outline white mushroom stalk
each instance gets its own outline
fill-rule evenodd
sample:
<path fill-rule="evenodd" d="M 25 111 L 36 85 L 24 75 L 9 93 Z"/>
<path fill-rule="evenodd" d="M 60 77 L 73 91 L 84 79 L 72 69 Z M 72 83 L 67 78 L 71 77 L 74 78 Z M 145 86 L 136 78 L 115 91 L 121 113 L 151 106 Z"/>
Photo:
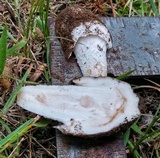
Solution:
<path fill-rule="evenodd" d="M 101 38 L 97 36 L 87 36 L 79 39 L 75 47 L 74 52 L 76 56 L 78 64 L 79 64 L 82 72 L 83 76 L 97 77 L 102 76 L 107 76 L 107 68 L 106 51 L 107 47 L 106 46 L 106 42 Z"/>
<path fill-rule="evenodd" d="M 138 117 L 140 113 L 137 105 L 139 100 L 137 96 L 133 92 L 131 88 L 127 83 L 113 79 L 109 77 L 105 78 L 94 78 L 82 77 L 84 78 L 77 79 L 73 81 L 76 85 L 64 86 L 45 86 L 41 85 L 37 86 L 27 86 L 22 88 L 19 93 L 17 97 L 17 104 L 25 109 L 43 116 L 51 119 L 56 120 L 63 124 L 55 127 L 61 131 L 66 134 L 70 134 L 78 136 L 90 136 L 103 134 L 105 133 L 110 134 L 118 131 L 119 128 L 133 121 Z"/>

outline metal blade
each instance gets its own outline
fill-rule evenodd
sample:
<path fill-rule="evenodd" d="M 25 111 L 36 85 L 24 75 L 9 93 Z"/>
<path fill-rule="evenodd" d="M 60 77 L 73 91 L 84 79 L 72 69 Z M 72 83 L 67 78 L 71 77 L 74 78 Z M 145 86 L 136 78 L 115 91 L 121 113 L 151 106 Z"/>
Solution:
<path fill-rule="evenodd" d="M 129 18 L 101 18 L 110 31 L 112 36 L 113 42 L 113 47 L 107 54 L 108 68 L 108 72 L 118 76 L 132 70 L 135 70 L 132 76 L 141 76 L 145 75 L 149 76 L 160 75 L 160 24 L 160 17 L 145 17 L 141 18 L 137 17 Z M 109 138 L 98 139 L 92 140 L 72 137 L 63 135 L 58 130 L 56 136 L 57 144 L 57 158 L 94 158 L 109 158 L 113 157 L 126 158 L 126 153 L 123 144 L 122 140 L 119 138 L 115 138 L 107 139 Z M 82 76 L 81 72 L 74 57 L 69 60 L 65 60 L 59 41 L 55 36 L 54 25 L 53 19 L 49 19 L 50 33 L 51 37 L 51 48 L 50 57 L 52 84 L 66 85 L 69 84 L 72 79 Z"/>
<path fill-rule="evenodd" d="M 104 18 L 102 19 L 103 21 L 110 31 L 112 36 L 113 42 L 113 49 L 110 50 L 107 56 L 108 64 L 108 71 L 116 76 L 118 76 L 131 70 L 135 70 L 135 71 L 132 76 L 151 75 L 160 75 L 160 22 L 160 18 L 158 17 L 145 17 L 141 18 L 137 17 L 127 18 L 122 17 L 124 18 Z"/>

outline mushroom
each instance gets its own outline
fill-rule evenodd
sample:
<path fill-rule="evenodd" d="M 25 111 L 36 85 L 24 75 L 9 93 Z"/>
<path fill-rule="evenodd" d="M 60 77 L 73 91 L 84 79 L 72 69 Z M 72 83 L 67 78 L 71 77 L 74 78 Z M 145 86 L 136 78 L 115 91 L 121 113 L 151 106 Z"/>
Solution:
<path fill-rule="evenodd" d="M 22 87 L 18 94 L 17 99 L 17 104 L 25 109 L 54 120 L 61 122 L 62 124 L 55 127 L 64 133 L 79 136 L 92 136 L 104 134 L 112 134 L 135 120 L 140 114 L 138 106 L 139 100 L 129 84 L 107 76 L 107 71 L 106 50 L 112 47 L 112 44 L 110 34 L 108 30 L 100 20 L 91 13 L 76 5 L 72 5 L 67 8 L 58 15 L 55 26 L 57 35 L 61 37 L 60 40 L 66 59 L 71 57 L 73 50 L 81 70 L 84 77 L 73 80 L 74 85 L 69 85 L 61 86 L 55 85 L 49 86 L 43 85 Z"/>
<path fill-rule="evenodd" d="M 106 51 L 112 47 L 111 35 L 106 27 L 99 18 L 92 13 L 88 11 L 77 5 L 71 5 L 62 11 L 58 16 L 55 23 L 55 28 L 57 36 L 59 36 L 61 42 L 62 48 L 67 59 L 71 57 L 73 51 L 75 55 L 78 63 L 82 72 L 83 76 L 97 77 L 102 76 L 107 76 L 107 68 Z"/>
<path fill-rule="evenodd" d="M 129 84 L 109 77 L 95 78 L 83 77 L 72 81 L 76 84 L 72 85 L 60 86 L 56 85 L 46 86 L 47 85 L 29 86 L 23 87 L 18 94 L 17 99 L 17 104 L 25 109 L 43 116 L 61 122 L 62 124 L 55 127 L 64 133 L 73 135 L 78 136 L 96 136 L 104 134 L 112 134 L 118 131 L 122 127 L 132 122 L 139 116 L 140 112 L 137 105 L 139 100 L 137 96 L 133 92 Z"/>

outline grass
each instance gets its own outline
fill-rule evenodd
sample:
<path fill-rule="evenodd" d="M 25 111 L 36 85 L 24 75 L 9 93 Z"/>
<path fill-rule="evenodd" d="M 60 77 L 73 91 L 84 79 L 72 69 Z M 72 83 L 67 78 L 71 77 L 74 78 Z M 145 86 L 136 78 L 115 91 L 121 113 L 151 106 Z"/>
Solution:
<path fill-rule="evenodd" d="M 24 123 L 14 131 L 12 132 L 9 131 L 9 133 L 5 138 L 0 141 L 0 147 L 1 145 L 0 153 L 1 153 L 6 150 L 7 150 L 8 147 L 12 145 L 10 144 L 14 144 L 13 143 L 18 141 L 19 143 L 19 140 L 23 140 L 20 138 L 27 132 L 28 132 L 35 123 L 39 118 L 39 116 L 36 117 L 29 120 Z M 4 123 L 3 121 L 3 125 L 5 125 L 8 129 L 9 127 Z M 13 150 L 14 151 L 17 147 L 18 143 Z M 8 157 L 10 156 L 8 155 L 7 155 Z"/>
<path fill-rule="evenodd" d="M 160 129 L 153 130 L 155 123 L 159 121 L 160 117 L 160 104 L 151 122 L 148 126 L 143 132 L 138 125 L 138 121 L 137 121 L 131 126 L 130 127 L 125 133 L 124 136 L 124 143 L 127 147 L 127 144 L 131 152 L 131 154 L 132 154 L 137 158 L 142 157 L 142 155 L 138 150 L 138 148 L 144 144 L 150 144 L 151 141 L 154 141 L 155 138 L 158 138 L 159 140 L 160 133 Z M 137 139 L 134 143 L 129 140 L 131 132 L 131 130 L 132 130 L 139 135 L 138 141 Z M 156 157 L 159 157 L 159 149 L 157 149 L 158 152 L 156 152 Z M 153 156 L 151 155 L 149 156 L 147 157 L 149 157 Z"/>
<path fill-rule="evenodd" d="M 2 33 L 0 40 L 0 52 L 3 52 L 1 53 L 0 64 L 0 74 L 2 74 L 5 66 L 6 55 L 7 49 L 7 31 L 6 27 L 5 27 Z"/>
<path fill-rule="evenodd" d="M 33 0 L 29 1 L 23 0 L 2 0 L 1 4 L 5 4 L 7 7 L 5 14 L 0 11 L 0 29 L 1 33 L 0 42 L 0 86 L 2 93 L 0 108 L 1 109 L 0 114 L 0 157 L 5 158 L 12 157 L 10 158 L 19 157 L 35 157 L 37 149 L 43 156 L 47 155 L 51 157 L 55 157 L 55 147 L 53 143 L 54 138 L 52 128 L 50 128 L 50 120 L 43 119 L 33 114 L 27 112 L 18 107 L 17 106 L 15 101 L 17 93 L 22 86 L 28 84 L 50 84 L 49 57 L 50 47 L 49 30 L 47 22 L 48 16 L 55 15 L 58 7 L 66 2 L 59 1 L 55 2 L 47 0 Z M 124 134 L 124 143 L 129 154 L 136 158 L 143 157 L 160 157 L 160 152 L 159 148 L 160 144 L 160 124 L 160 112 L 159 97 L 160 85 L 149 81 L 148 85 L 142 85 L 134 88 L 143 101 L 147 106 L 143 114 Z M 114 16 L 118 17 L 123 16 L 158 16 L 160 13 L 160 1 L 152 0 L 145 1 L 141 0 L 130 0 L 126 1 L 120 0 L 110 1 L 107 3 L 101 0 L 97 1 L 80 1 L 79 3 L 86 6 L 89 9 L 96 14 L 108 16 Z M 117 78 L 122 80 L 134 71 L 131 71 Z M 145 124 L 143 118 L 144 118 L 150 122 Z M 148 104 L 148 97 L 152 100 Z M 75 0 L 70 3 L 77 3 Z"/>
<path fill-rule="evenodd" d="M 17 86 L 12 93 L 4 105 L 3 109 L 1 109 L 1 113 L 0 114 L 1 116 L 5 115 L 14 102 L 17 95 L 19 91 L 24 84 L 24 83 L 26 80 L 28 76 L 29 72 L 27 71 L 24 75 L 23 77 L 19 82 Z"/>

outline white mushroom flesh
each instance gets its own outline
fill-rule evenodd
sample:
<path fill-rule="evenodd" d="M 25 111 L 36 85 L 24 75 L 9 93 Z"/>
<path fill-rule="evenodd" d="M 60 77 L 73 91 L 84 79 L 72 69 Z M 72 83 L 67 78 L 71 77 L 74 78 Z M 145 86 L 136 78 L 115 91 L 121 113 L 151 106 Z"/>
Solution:
<path fill-rule="evenodd" d="M 63 86 L 58 86 L 54 85 L 50 86 L 41 85 L 37 86 L 27 86 L 22 88 L 18 94 L 17 99 L 17 104 L 25 109 L 48 118 L 59 121 L 64 124 L 55 127 L 66 134 L 70 134 L 74 135 L 81 136 L 97 135 L 103 133 L 107 133 L 111 131 L 115 128 L 121 125 L 129 122 L 133 120 L 139 116 L 140 112 L 138 108 L 138 103 L 139 99 L 133 92 L 129 84 L 109 77 L 103 78 L 94 78 L 84 77 L 73 81 L 77 85 Z"/>
<path fill-rule="evenodd" d="M 83 75 L 84 76 L 94 77 L 107 76 L 107 65 L 106 54 L 107 46 L 106 48 L 106 43 L 101 37 L 97 36 L 88 36 L 80 38 L 79 39 L 75 47 L 74 52 L 76 56 L 77 62 L 79 65 Z"/>

